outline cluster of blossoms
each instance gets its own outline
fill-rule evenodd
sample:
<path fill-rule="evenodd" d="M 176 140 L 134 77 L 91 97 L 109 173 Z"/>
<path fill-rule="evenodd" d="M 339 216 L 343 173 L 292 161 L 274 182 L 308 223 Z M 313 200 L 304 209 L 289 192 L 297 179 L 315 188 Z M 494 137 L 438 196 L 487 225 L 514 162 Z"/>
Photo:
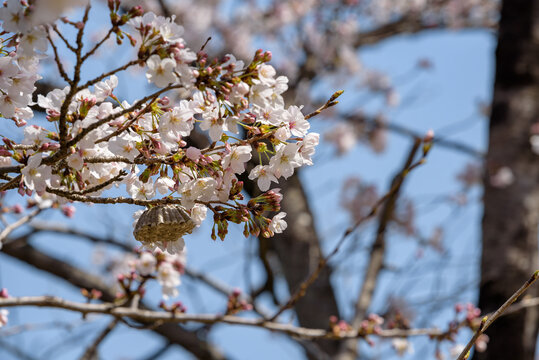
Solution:
<path fill-rule="evenodd" d="M 286 229 L 285 213 L 279 213 L 271 219 L 266 217 L 268 212 L 279 212 L 282 195 L 278 189 L 270 190 L 271 184 L 290 177 L 299 166 L 312 165 L 312 157 L 319 140 L 318 134 L 308 132 L 310 125 L 298 106 L 285 106 L 282 94 L 287 88 L 287 77 L 276 75 L 275 69 L 267 63 L 272 59 L 269 52 L 257 51 L 249 65 L 231 55 L 212 60 L 202 50 L 196 53 L 189 49 L 182 38 L 183 30 L 174 20 L 149 13 L 143 14 L 138 6 L 120 15 L 120 1 L 109 1 L 111 30 L 102 41 L 86 54 L 82 54 L 82 46 L 71 49 L 78 57 L 73 79 L 69 78 L 59 59 L 55 57 L 59 72 L 69 85 L 37 97 L 37 105 L 46 112 L 51 128 L 30 124 L 24 125 L 22 142 L 18 143 L 6 137 L 0 149 L 1 166 L 7 169 L 2 173 L 20 173 L 2 185 L 2 189 L 18 188 L 20 194 L 44 196 L 59 203 L 78 202 L 109 203 L 126 202 L 149 206 L 171 203 L 181 205 L 196 226 L 200 226 L 210 209 L 213 213 L 213 239 L 226 237 L 229 222 L 244 223 L 244 234 L 271 236 Z M 27 107 L 38 73 L 22 66 L 19 57 L 28 57 L 25 63 L 37 64 L 37 59 L 44 56 L 51 30 L 50 26 L 6 19 L 31 12 L 32 5 L 9 1 L 2 14 L 6 31 L 11 31 L 10 42 L 13 49 L 1 61 L 6 70 L 2 72 L 1 88 L 9 98 L 25 98 L 22 102 L 14 101 L 0 109 L 3 117 L 12 118 L 20 125 L 30 118 L 31 110 Z M 81 85 L 77 72 L 82 64 L 113 33 L 119 43 L 127 37 L 136 54 L 135 60 Z M 114 74 L 136 65 L 145 67 L 147 81 L 161 89 L 134 103 L 122 102 L 114 92 L 120 79 Z M 257 182 L 261 195 L 243 203 L 242 182 L 237 178 L 247 171 L 246 166 L 250 160 L 258 160 L 246 175 Z M 131 198 L 114 198 L 100 197 L 110 187 L 123 185 Z M 189 137 L 198 129 L 207 132 L 210 142 L 202 145 L 195 143 Z M 87 23 L 65 21 L 80 32 Z M 181 251 L 183 246 L 167 247 L 157 246 L 172 253 Z M 24 44 L 32 38 L 32 47 Z"/>
<path fill-rule="evenodd" d="M 172 254 L 158 250 L 153 252 L 145 251 L 137 251 L 135 256 L 126 256 L 122 258 L 120 263 L 115 264 L 114 271 L 116 278 L 121 288 L 117 295 L 117 299 L 120 300 L 131 297 L 135 293 L 141 296 L 145 294 L 145 285 L 148 280 L 155 279 L 161 286 L 163 298 L 167 299 L 178 296 L 178 288 L 181 283 L 180 277 L 183 274 L 186 261 L 186 249 L 176 254 Z"/>
<path fill-rule="evenodd" d="M 33 1 L 7 0 L 0 9 L 0 20 L 2 24 L 3 34 L 10 33 L 12 35 L 1 39 L 0 52 L 0 112 L 4 118 L 13 119 L 18 126 L 24 126 L 33 116 L 33 112 L 28 105 L 32 105 L 32 93 L 36 90 L 35 82 L 42 78 L 38 72 L 39 61 L 45 57 L 44 52 L 48 49 L 47 33 L 43 24 L 56 20 L 59 14 L 73 6 L 80 5 L 85 1 Z M 9 159 L 0 156 L 0 165 L 7 163 Z"/>
<path fill-rule="evenodd" d="M 231 315 L 236 314 L 242 311 L 248 311 L 253 309 L 253 306 L 246 301 L 246 300 L 241 298 L 241 290 L 235 288 L 232 293 L 228 297 L 226 313 L 227 315 Z"/>

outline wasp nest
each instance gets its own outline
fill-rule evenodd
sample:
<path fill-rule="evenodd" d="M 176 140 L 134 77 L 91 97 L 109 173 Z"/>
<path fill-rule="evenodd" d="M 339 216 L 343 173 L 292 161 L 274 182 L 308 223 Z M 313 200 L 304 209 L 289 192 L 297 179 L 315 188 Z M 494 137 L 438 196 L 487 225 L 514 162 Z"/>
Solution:
<path fill-rule="evenodd" d="M 191 233 L 195 225 L 186 210 L 182 207 L 178 205 L 158 205 L 143 212 L 136 223 L 133 233 L 135 238 L 146 246 L 152 248 L 156 246 L 163 247 L 160 245 L 178 241 L 185 233 Z"/>

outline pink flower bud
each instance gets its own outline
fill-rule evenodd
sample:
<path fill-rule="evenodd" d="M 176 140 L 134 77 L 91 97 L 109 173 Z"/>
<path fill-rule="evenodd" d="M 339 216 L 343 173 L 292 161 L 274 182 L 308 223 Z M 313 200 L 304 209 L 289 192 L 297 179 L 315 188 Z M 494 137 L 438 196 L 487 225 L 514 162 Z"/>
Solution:
<path fill-rule="evenodd" d="M 429 129 L 424 137 L 424 142 L 431 142 L 434 138 L 434 131 L 431 129 Z"/>
<path fill-rule="evenodd" d="M 6 288 L 2 288 L 0 291 L 0 298 L 7 298 L 9 297 L 8 290 Z"/>
<path fill-rule="evenodd" d="M 162 97 L 164 98 L 159 99 L 158 103 L 163 106 L 168 106 L 170 102 L 170 99 L 166 96 Z"/>
<path fill-rule="evenodd" d="M 75 207 L 74 207 L 70 205 L 66 205 L 62 207 L 62 212 L 66 217 L 71 218 L 73 217 L 76 211 Z"/>

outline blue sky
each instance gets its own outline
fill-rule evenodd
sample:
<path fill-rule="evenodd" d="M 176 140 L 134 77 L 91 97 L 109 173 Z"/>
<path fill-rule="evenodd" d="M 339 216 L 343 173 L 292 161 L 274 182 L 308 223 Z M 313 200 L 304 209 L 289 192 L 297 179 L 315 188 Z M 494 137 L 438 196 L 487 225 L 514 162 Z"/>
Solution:
<path fill-rule="evenodd" d="M 479 100 L 489 103 L 493 80 L 495 36 L 485 31 L 430 31 L 419 35 L 401 36 L 361 50 L 361 59 L 366 67 L 386 72 L 392 77 L 398 77 L 414 67 L 419 58 L 427 57 L 435 64 L 433 69 L 396 85 L 403 98 L 414 95 L 416 100 L 387 112 L 389 121 L 423 132 L 467 119 L 473 123 L 450 137 L 479 149 L 486 149 L 486 120 L 478 114 L 477 104 Z M 418 199 L 418 224 L 424 236 L 428 236 L 433 228 L 441 224 L 446 228 L 444 243 L 449 251 L 445 258 L 428 251 L 424 264 L 414 261 L 415 242 L 395 233 L 391 238 L 387 260 L 393 266 L 406 266 L 411 262 L 418 269 L 399 279 L 394 275 L 385 276 L 375 296 L 373 310 L 383 311 L 388 294 L 404 295 L 419 302 L 429 297 L 434 289 L 439 295 L 450 294 L 462 285 L 474 283 L 477 279 L 481 209 L 478 202 L 481 193 L 477 190 L 471 194 L 476 204 L 460 209 L 447 204 L 431 203 L 437 196 L 455 193 L 459 188 L 454 177 L 472 158 L 440 147 L 434 147 L 426 164 L 414 172 L 405 186 L 405 196 Z M 339 196 L 343 180 L 350 176 L 358 176 L 365 181 L 378 184 L 381 192 L 386 189 L 393 173 L 399 168 L 410 145 L 410 139 L 391 133 L 386 151 L 378 156 L 361 144 L 344 156 L 335 159 L 332 147 L 323 142 L 318 149 L 321 161 L 301 173 L 324 248 L 329 250 L 349 224 L 349 218 L 339 205 Z M 230 285 L 245 288 L 243 255 L 255 252 L 254 246 L 242 236 L 240 227 L 233 228 L 225 242 L 209 240 L 210 227 L 206 224 L 197 233 L 186 239 L 188 250 L 188 267 L 205 271 Z M 212 331 L 210 339 L 234 359 L 298 359 L 302 353 L 301 348 L 287 337 L 258 329 L 220 325 Z M 71 338 L 79 344 L 88 344 L 109 320 L 96 318 L 74 331 L 34 330 L 17 336 L 0 339 L 17 345 L 32 355 L 62 360 L 77 358 L 83 346 L 58 346 Z M 7 287 L 13 296 L 52 294 L 78 301 L 82 300 L 78 290 L 52 276 L 38 271 L 0 254 L 0 287 Z M 77 206 L 76 216 L 68 225 L 99 235 L 114 235 L 119 239 L 131 242 L 131 214 L 137 206 Z M 103 359 L 141 359 L 162 346 L 162 340 L 147 331 L 138 331 L 121 326 L 100 347 Z M 350 315 L 351 304 L 360 286 L 357 275 L 366 264 L 366 251 L 358 251 L 352 254 L 340 253 L 333 264 L 340 275 L 333 283 L 344 315 Z M 91 261 L 93 248 L 84 242 L 67 237 L 40 235 L 35 243 L 38 248 L 90 271 L 96 271 Z M 226 307 L 226 300 L 203 286 L 196 286 L 184 276 L 179 299 L 186 304 L 190 312 L 218 312 Z M 64 311 L 28 308 L 11 309 L 10 324 L 45 323 L 52 321 L 80 322 L 79 316 Z M 128 91 L 127 98 L 135 98 L 148 88 L 144 79 L 134 80 L 132 74 L 124 74 L 120 79 L 119 91 Z M 354 109 L 359 91 L 342 84 L 345 92 L 340 99 L 339 110 L 345 111 Z M 451 314 L 451 304 L 432 313 L 425 325 L 445 326 Z M 100 74 L 104 66 L 119 65 L 123 56 L 105 56 L 89 68 L 90 75 Z M 174 346 L 161 359 L 189 359 L 189 354 Z M 262 278 L 260 265 L 253 262 L 248 271 L 255 283 Z M 459 301 L 475 301 L 476 291 L 469 288 L 461 291 Z M 66 222 L 61 214 L 47 212 L 41 220 Z M 350 241 L 371 242 L 367 228 Z M 316 119 L 312 126 L 321 132 L 329 127 L 325 122 Z M 287 292 L 284 282 L 278 282 L 279 297 L 286 300 Z M 147 300 L 155 305 L 159 302 L 157 289 Z M 13 357 L 0 347 L 0 358 L 9 360 Z M 377 105 L 375 101 L 365 109 L 373 112 Z M 421 339 L 414 345 L 418 351 L 424 343 Z M 327 96 L 342 87 L 329 89 Z"/>

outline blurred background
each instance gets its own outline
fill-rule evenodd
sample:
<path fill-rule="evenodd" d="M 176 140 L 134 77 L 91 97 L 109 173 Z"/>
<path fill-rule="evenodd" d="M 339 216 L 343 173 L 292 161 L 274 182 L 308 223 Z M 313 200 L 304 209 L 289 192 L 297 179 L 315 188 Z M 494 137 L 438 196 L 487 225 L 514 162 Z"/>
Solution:
<path fill-rule="evenodd" d="M 478 303 L 483 313 L 495 310 L 537 269 L 538 196 L 533 124 L 539 120 L 537 97 L 527 101 L 520 88 L 538 90 L 537 35 L 531 29 L 538 26 L 539 1 L 451 0 L 319 0 L 287 1 L 150 0 L 121 2 L 126 8 L 137 4 L 160 15 L 173 16 L 184 27 L 187 46 L 197 51 L 211 36 L 205 51 L 218 58 L 230 53 L 249 62 L 258 47 L 272 52 L 272 65 L 289 79 L 285 102 L 304 106 L 304 115 L 321 106 L 336 90 L 345 90 L 338 105 L 311 119 L 312 130 L 322 135 L 313 164 L 279 185 L 285 197 L 282 210 L 287 213 L 288 230 L 269 239 L 243 238 L 241 226 L 232 226 L 225 242 L 211 240 L 209 221 L 186 239 L 187 257 L 179 298 L 191 313 L 223 313 L 226 309 L 227 293 L 236 288 L 251 296 L 257 307 L 274 313 L 317 265 L 321 254 L 330 253 L 347 228 L 366 215 L 379 198 L 389 191 L 393 177 L 401 170 L 415 140 L 433 129 L 435 138 L 426 162 L 408 175 L 391 212 L 363 223 L 346 242 L 302 300 L 280 317 L 281 321 L 312 328 L 329 328 L 330 315 L 356 325 L 372 312 L 384 317 L 384 328 L 447 328 L 455 318 L 462 319 L 465 314 L 455 312 L 456 304 Z M 125 205 L 76 205 L 75 215 L 69 219 L 57 211 L 45 211 L 26 227 L 11 234 L 26 240 L 24 249 L 5 247 L 0 254 L 0 284 L 13 296 L 52 294 L 76 301 L 84 301 L 79 289 L 89 285 L 114 293 L 115 277 L 126 265 L 136 244 L 132 234 L 132 214 L 140 207 Z M 410 338 L 402 347 L 392 339 L 370 338 L 372 345 L 364 341 L 305 341 L 263 330 L 232 325 L 186 324 L 182 330 L 139 329 L 120 323 L 99 347 L 98 359 L 355 359 L 452 359 L 459 344 L 465 344 L 473 333 L 464 328 L 450 341 L 438 341 L 423 337 Z M 82 317 L 65 311 L 33 308 L 10 308 L 9 326 L 0 329 L 0 359 L 78 359 L 111 320 L 101 316 Z M 531 307 L 492 326 L 487 351 L 476 358 L 534 359 L 538 324 L 536 308 Z M 129 44 L 116 45 L 113 39 L 101 49 L 82 73 L 88 80 L 133 57 Z M 133 101 L 152 90 L 142 72 L 130 71 L 119 74 L 118 98 Z M 93 1 L 85 41 L 91 45 L 109 28 L 106 2 Z M 44 61 L 40 91 L 63 86 L 52 61 Z M 145 302 L 155 308 L 160 302 L 159 286 L 149 286 Z M 11 123 L 2 128 L 3 135 L 17 139 L 17 128 Z M 21 200 L 11 193 L 2 200 L 5 209 Z M 65 65 L 74 61 L 59 46 Z M 6 210 L 4 216 L 10 223 L 19 216 Z M 498 127 L 488 137 L 493 119 Z M 36 114 L 36 122 L 44 122 L 44 114 Z M 71 12 L 68 17 L 78 19 L 82 13 Z M 507 97 L 495 97 L 504 90 Z M 60 27 L 70 36 L 70 28 Z"/>

